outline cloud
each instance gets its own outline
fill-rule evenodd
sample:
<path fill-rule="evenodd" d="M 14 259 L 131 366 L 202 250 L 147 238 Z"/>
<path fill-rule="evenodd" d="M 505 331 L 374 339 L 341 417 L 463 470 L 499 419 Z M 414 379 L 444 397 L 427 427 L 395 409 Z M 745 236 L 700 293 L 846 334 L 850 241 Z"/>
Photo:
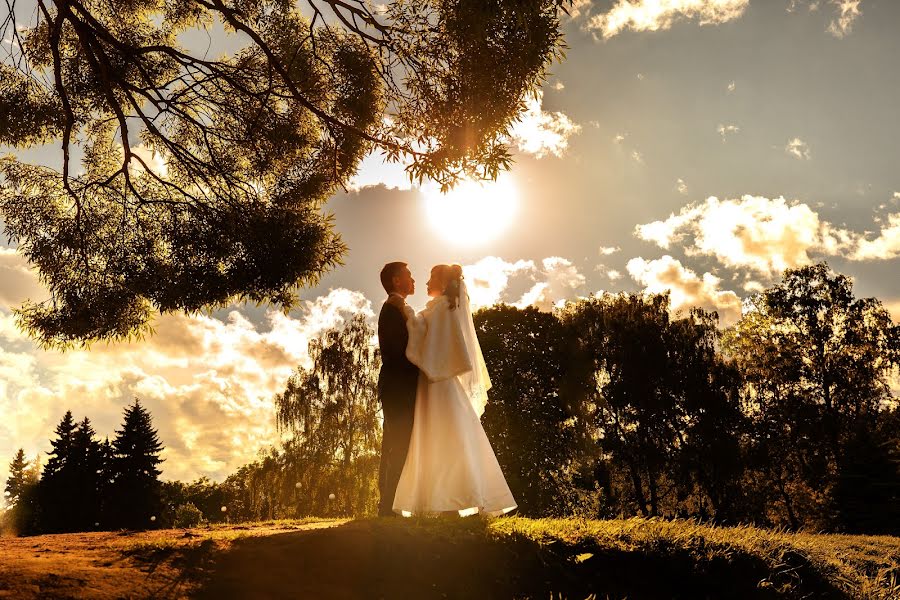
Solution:
<path fill-rule="evenodd" d="M 575 123 L 562 112 L 552 112 L 544 111 L 542 107 L 543 92 L 539 89 L 534 96 L 527 97 L 525 111 L 519 116 L 519 120 L 513 123 L 510 134 L 511 141 L 522 152 L 533 155 L 538 159 L 551 154 L 561 158 L 567 150 L 569 138 L 581 131 L 581 126 Z"/>
<path fill-rule="evenodd" d="M 812 12 L 819 10 L 819 0 L 815 0 L 811 1 L 807 0 L 790 0 L 790 1 L 786 9 L 789 13 L 797 12 L 799 6 L 805 2 L 807 3 L 807 11 Z"/>
<path fill-rule="evenodd" d="M 900 258 L 900 211 L 874 219 L 879 225 L 877 232 L 855 232 L 823 220 L 807 203 L 786 201 L 782 196 L 776 199 L 746 195 L 739 199 L 720 200 L 712 196 L 704 202 L 688 205 L 666 219 L 638 225 L 634 235 L 667 250 L 676 244 L 682 245 L 688 256 L 711 256 L 727 267 L 749 269 L 764 277 L 773 277 L 785 269 L 806 265 L 823 256 L 837 256 L 853 261 L 886 260 Z"/>
<path fill-rule="evenodd" d="M 775 199 L 746 195 L 739 199 L 726 200 L 710 197 L 705 202 L 686 206 L 677 215 L 673 214 L 667 219 L 637 226 L 634 234 L 667 250 L 674 243 L 684 243 L 686 254 L 714 256 L 721 264 L 730 267 L 744 267 L 768 277 L 775 275 L 786 269 L 812 263 L 811 253 L 833 255 L 847 251 L 853 247 L 853 234 L 820 219 L 817 213 L 807 204 L 787 201 L 782 197 Z"/>
<path fill-rule="evenodd" d="M 738 18 L 743 14 L 749 4 L 749 0 L 620 0 L 606 13 L 593 16 L 586 24 L 587 29 L 598 32 L 605 40 L 627 30 L 638 31 L 653 31 L 670 29 L 675 22 L 683 20 L 697 21 L 700 25 L 719 24 Z"/>
<path fill-rule="evenodd" d="M 606 256 L 616 253 L 622 249 L 619 247 L 611 247 L 601 246 L 598 251 L 599 255 Z"/>
<path fill-rule="evenodd" d="M 383 186 L 388 189 L 409 190 L 413 187 L 408 175 L 405 170 L 407 164 L 402 162 L 385 162 L 383 154 L 379 151 L 372 151 L 361 162 L 356 173 L 348 183 L 347 187 L 352 191 L 357 191 L 369 187 Z"/>
<path fill-rule="evenodd" d="M 752 293 L 756 293 L 764 291 L 765 287 L 762 283 L 754 280 L 747 280 L 743 285 L 743 289 L 748 292 Z"/>
<path fill-rule="evenodd" d="M 599 264 L 595 267 L 595 271 L 600 273 L 606 277 L 612 282 L 616 281 L 622 278 L 622 273 L 615 269 L 611 269 L 603 264 Z"/>
<path fill-rule="evenodd" d="M 587 14 L 592 4 L 593 0 L 573 0 L 571 5 L 562 5 L 570 18 L 575 19 Z"/>
<path fill-rule="evenodd" d="M 801 160 L 810 160 L 811 156 L 808 144 L 799 138 L 796 137 L 788 141 L 785 147 L 785 152 Z"/>
<path fill-rule="evenodd" d="M 741 299 L 734 291 L 724 291 L 719 289 L 721 279 L 708 272 L 701 277 L 672 256 L 666 255 L 658 259 L 649 261 L 639 257 L 629 260 L 626 267 L 629 274 L 633 279 L 644 286 L 644 291 L 648 293 L 661 293 L 669 291 L 672 311 L 685 310 L 695 306 L 718 311 L 721 324 L 727 326 L 739 320 L 741 313 Z"/>
<path fill-rule="evenodd" d="M 519 307 L 534 306 L 541 310 L 550 311 L 555 307 L 563 304 L 565 300 L 574 298 L 578 290 L 584 286 L 586 280 L 570 260 L 560 257 L 549 257 L 542 261 L 542 268 L 539 273 L 540 280 L 514 304 Z"/>
<path fill-rule="evenodd" d="M 26 259 L 19 254 L 12 248 L 0 248 L 0 307 L 7 308 L 17 306 L 26 300 L 41 301 L 49 298 L 49 292 L 40 282 L 35 271 L 28 263 Z"/>
<path fill-rule="evenodd" d="M 299 363 L 308 366 L 308 342 L 324 330 L 358 313 L 374 317 L 369 301 L 358 292 L 337 289 L 304 305 L 296 316 L 270 310 L 260 326 L 249 321 L 239 310 L 231 311 L 224 321 L 204 315 L 168 314 L 157 319 L 157 334 L 141 342 L 95 345 L 91 349 L 66 352 L 40 351 L 14 327 L 10 313 L 0 310 L 0 457 L 9 457 L 21 446 L 29 456 L 48 449 L 53 429 L 68 408 L 79 418 L 89 416 L 101 439 L 119 427 L 123 408 L 137 396 L 150 411 L 165 447 L 162 466 L 164 479 L 192 479 L 204 475 L 219 480 L 256 456 L 257 451 L 276 440 L 272 399 Z M 8 459 L 2 459 L 0 468 L 5 468 Z"/>
<path fill-rule="evenodd" d="M 687 185 L 683 179 L 679 178 L 676 183 L 676 188 L 679 193 L 683 195 L 687 195 L 688 191 Z"/>
<path fill-rule="evenodd" d="M 531 273 L 535 271 L 535 263 L 530 260 L 518 260 L 514 262 L 508 262 L 498 257 L 488 256 L 474 264 L 464 266 L 463 271 L 470 297 L 471 303 L 474 309 L 492 305 L 502 301 L 504 293 L 509 287 L 510 279 L 518 275 Z"/>
<path fill-rule="evenodd" d="M 736 89 L 736 84 L 734 80 L 733 80 L 727 85 L 727 90 L 729 93 L 733 93 Z"/>
<path fill-rule="evenodd" d="M 565 89 L 565 86 L 563 82 L 557 80 L 551 85 L 551 89 L 558 91 Z"/>
<path fill-rule="evenodd" d="M 617 134 L 613 139 L 613 141 L 617 144 L 619 144 L 625 140 L 626 136 L 627 135 L 621 134 Z"/>
<path fill-rule="evenodd" d="M 851 32 L 854 22 L 861 16 L 861 12 L 859 8 L 860 0 L 831 0 L 830 4 L 836 6 L 838 14 L 830 23 L 826 30 L 829 33 L 838 38 L 843 38 Z"/>
<path fill-rule="evenodd" d="M 463 271 L 468 287 L 472 304 L 475 309 L 502 302 L 522 308 L 529 306 L 535 306 L 542 310 L 551 310 L 566 300 L 575 298 L 579 290 L 584 286 L 586 279 L 572 262 L 562 257 L 546 257 L 538 264 L 531 260 L 521 259 L 511 263 L 498 257 L 488 256 L 474 264 L 463 266 Z M 517 294 L 518 289 L 525 290 Z"/>
<path fill-rule="evenodd" d="M 857 261 L 870 260 L 886 260 L 900 257 L 900 213 L 895 213 L 887 216 L 877 236 L 871 239 L 866 235 L 862 235 L 857 238 L 854 251 L 850 254 L 850 258 Z"/>
<path fill-rule="evenodd" d="M 718 124 L 717 131 L 722 138 L 723 144 L 729 135 L 735 134 L 740 132 L 740 128 L 733 124 Z"/>
<path fill-rule="evenodd" d="M 146 166 L 151 172 L 163 178 L 168 175 L 168 168 L 161 154 L 141 143 L 131 148 L 132 154 L 141 160 L 143 164 L 137 160 L 133 160 L 129 165 L 130 168 L 140 171 L 144 171 Z"/>
<path fill-rule="evenodd" d="M 639 164 L 644 164 L 644 161 L 642 153 L 634 149 L 631 153 L 631 158 L 636 162 Z"/>

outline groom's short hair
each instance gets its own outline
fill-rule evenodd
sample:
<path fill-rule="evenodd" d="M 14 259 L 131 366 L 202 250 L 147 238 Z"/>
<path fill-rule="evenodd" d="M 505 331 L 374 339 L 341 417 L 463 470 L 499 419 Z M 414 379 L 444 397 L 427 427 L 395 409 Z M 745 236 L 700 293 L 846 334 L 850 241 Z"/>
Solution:
<path fill-rule="evenodd" d="M 395 291 L 394 287 L 393 278 L 401 274 L 402 269 L 407 268 L 407 263 L 403 262 L 390 262 L 385 265 L 381 271 L 380 278 L 382 285 L 387 293 L 389 294 Z"/>

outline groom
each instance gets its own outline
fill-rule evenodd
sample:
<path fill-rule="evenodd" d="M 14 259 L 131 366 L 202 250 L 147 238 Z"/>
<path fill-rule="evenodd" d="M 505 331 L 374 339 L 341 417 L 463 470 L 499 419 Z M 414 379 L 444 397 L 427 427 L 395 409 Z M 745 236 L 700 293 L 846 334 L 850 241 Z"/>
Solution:
<path fill-rule="evenodd" d="M 408 334 L 406 326 L 405 299 L 415 291 L 415 283 L 407 264 L 402 262 L 393 262 L 385 265 L 380 274 L 381 282 L 388 296 L 379 314 L 378 335 L 382 364 L 378 382 L 378 394 L 384 416 L 382 450 L 379 473 L 379 516 L 395 516 L 392 509 L 394 497 L 408 451 L 413 423 L 417 383 L 419 371 L 406 357 Z"/>

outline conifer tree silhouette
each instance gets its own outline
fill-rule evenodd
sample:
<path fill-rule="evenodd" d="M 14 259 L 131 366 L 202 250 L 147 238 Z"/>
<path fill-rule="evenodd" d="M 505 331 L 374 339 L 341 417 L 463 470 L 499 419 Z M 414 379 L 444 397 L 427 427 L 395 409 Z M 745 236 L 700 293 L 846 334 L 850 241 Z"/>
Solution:
<path fill-rule="evenodd" d="M 85 417 L 74 430 L 71 456 L 72 470 L 72 488 L 75 494 L 69 498 L 72 509 L 72 527 L 78 530 L 90 530 L 104 525 L 100 512 L 99 499 L 99 484 L 101 472 L 101 444 L 94 438 L 95 433 L 89 419 Z"/>
<path fill-rule="evenodd" d="M 74 528 L 73 517 L 74 515 L 70 501 L 75 495 L 75 476 L 73 450 L 77 426 L 71 411 L 67 411 L 55 430 L 56 439 L 51 440 L 52 449 L 44 469 L 39 488 L 38 500 L 40 507 L 41 529 L 50 532 L 70 530 Z"/>
<path fill-rule="evenodd" d="M 39 458 L 29 462 L 25 456 L 24 449 L 20 448 L 10 464 L 9 469 L 10 473 L 4 489 L 7 511 L 3 516 L 3 529 L 10 529 L 15 533 L 28 533 L 34 529 L 34 522 L 36 499 L 35 495 L 39 476 Z"/>
<path fill-rule="evenodd" d="M 115 465 L 109 498 L 111 504 L 109 518 L 115 526 L 141 530 L 151 525 L 151 517 L 159 513 L 161 485 L 158 477 L 161 472 L 157 467 L 163 460 L 158 456 L 164 447 L 158 437 L 158 433 L 152 426 L 152 417 L 136 398 L 134 403 L 126 408 L 122 428 L 116 431 L 116 436 L 112 443 Z"/>
<path fill-rule="evenodd" d="M 28 469 L 29 464 L 25 457 L 24 449 L 20 448 L 13 459 L 9 466 L 9 474 L 4 489 L 5 501 L 8 508 L 15 507 L 19 502 L 22 494 L 27 483 Z"/>

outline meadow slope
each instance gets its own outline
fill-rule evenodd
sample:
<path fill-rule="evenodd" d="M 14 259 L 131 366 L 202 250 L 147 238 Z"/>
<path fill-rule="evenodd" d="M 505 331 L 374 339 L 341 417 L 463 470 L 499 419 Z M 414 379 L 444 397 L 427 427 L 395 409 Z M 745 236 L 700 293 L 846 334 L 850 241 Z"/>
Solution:
<path fill-rule="evenodd" d="M 720 528 L 690 522 L 635 519 L 610 521 L 508 518 L 485 521 L 476 517 L 459 520 L 433 519 L 299 520 L 142 532 L 103 532 L 0 539 L 0 597 L 19 598 L 300 598 L 333 599 L 368 598 L 611 598 L 619 599 L 794 598 L 900 599 L 900 538 L 775 532 L 751 527 Z"/>

